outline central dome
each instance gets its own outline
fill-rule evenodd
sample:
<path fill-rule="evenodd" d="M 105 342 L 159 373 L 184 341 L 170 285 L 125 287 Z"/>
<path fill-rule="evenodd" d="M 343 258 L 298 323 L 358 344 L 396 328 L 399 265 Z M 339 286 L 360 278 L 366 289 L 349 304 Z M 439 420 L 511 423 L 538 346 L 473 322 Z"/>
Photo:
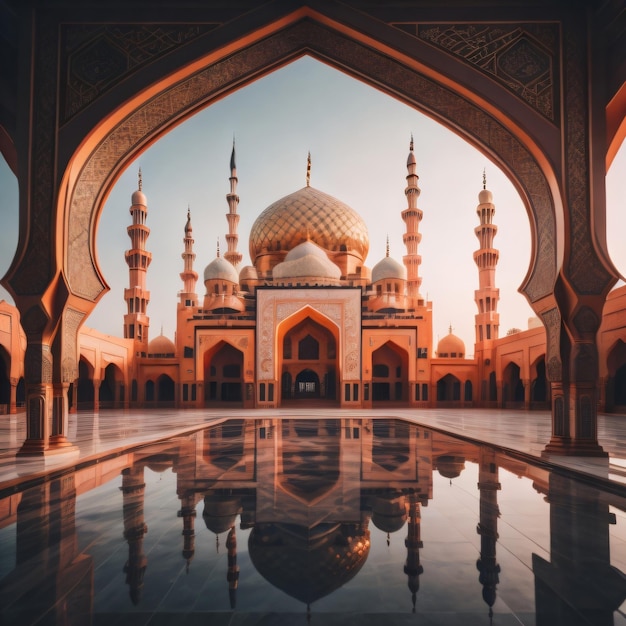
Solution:
<path fill-rule="evenodd" d="M 337 199 L 310 186 L 307 186 L 280 199 L 272 204 L 261 213 L 252 226 L 249 241 L 249 250 L 251 259 L 254 264 L 258 256 L 278 252 L 283 255 L 305 241 L 310 240 L 328 252 L 347 252 L 356 256 L 362 261 L 366 258 L 369 248 L 369 239 L 366 225 L 360 216 L 350 207 Z"/>

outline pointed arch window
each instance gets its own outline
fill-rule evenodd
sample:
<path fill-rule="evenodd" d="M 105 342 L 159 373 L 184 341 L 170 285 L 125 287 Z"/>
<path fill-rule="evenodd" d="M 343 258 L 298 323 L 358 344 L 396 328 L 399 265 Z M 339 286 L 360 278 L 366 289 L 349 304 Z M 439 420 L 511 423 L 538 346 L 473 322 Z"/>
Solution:
<path fill-rule="evenodd" d="M 298 345 L 298 360 L 319 360 L 319 342 L 311 335 L 309 334 L 301 340 Z"/>

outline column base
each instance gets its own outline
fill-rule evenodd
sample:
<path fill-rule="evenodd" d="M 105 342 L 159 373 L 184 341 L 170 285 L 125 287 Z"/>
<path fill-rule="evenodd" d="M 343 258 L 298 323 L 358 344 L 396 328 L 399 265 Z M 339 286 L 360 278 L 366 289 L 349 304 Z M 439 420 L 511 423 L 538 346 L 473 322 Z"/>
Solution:
<path fill-rule="evenodd" d="M 560 456 L 578 456 L 602 458 L 608 458 L 608 453 L 595 441 L 585 441 L 557 438 L 553 437 L 541 453 L 542 458 L 553 455 Z"/>
<path fill-rule="evenodd" d="M 55 438 L 51 438 L 47 444 L 44 440 L 26 440 L 16 454 L 17 457 L 42 457 L 77 452 L 80 448 L 70 442 L 63 436 L 61 441 L 54 441 Z"/>

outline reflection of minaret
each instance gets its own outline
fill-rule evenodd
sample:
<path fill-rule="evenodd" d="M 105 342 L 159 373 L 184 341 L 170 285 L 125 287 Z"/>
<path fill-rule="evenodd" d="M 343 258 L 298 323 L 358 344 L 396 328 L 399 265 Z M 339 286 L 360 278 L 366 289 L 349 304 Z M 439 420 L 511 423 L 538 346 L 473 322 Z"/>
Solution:
<path fill-rule="evenodd" d="M 128 541 L 129 553 L 128 559 L 123 570 L 126 575 L 126 582 L 129 586 L 130 596 L 133 604 L 137 605 L 141 598 L 143 587 L 143 580 L 147 564 L 147 558 L 143 550 L 143 538 L 147 531 L 147 526 L 144 522 L 144 499 L 145 485 L 143 475 L 143 466 L 133 466 L 122 471 L 122 479 L 124 531 L 124 538 Z"/>
<path fill-rule="evenodd" d="M 227 579 L 229 586 L 229 594 L 230 606 L 233 610 L 236 605 L 236 593 L 238 585 L 239 573 L 239 568 L 237 564 L 237 546 L 235 526 L 233 525 L 230 529 L 227 538 L 226 543 L 228 559 L 228 564 Z"/>
<path fill-rule="evenodd" d="M 185 249 L 182 255 L 184 262 L 184 271 L 179 275 L 184 284 L 183 289 L 180 294 L 180 303 L 184 306 L 197 306 L 198 298 L 196 291 L 196 286 L 198 275 L 193 268 L 193 263 L 196 257 L 193 248 L 194 241 L 192 233 L 192 229 L 190 213 L 190 209 L 188 209 L 184 241 Z"/>
<path fill-rule="evenodd" d="M 479 312 L 475 315 L 476 337 L 476 344 L 482 344 L 487 343 L 487 347 L 498 338 L 499 322 L 499 315 L 497 311 L 497 306 L 499 299 L 499 291 L 496 287 L 495 278 L 496 267 L 499 257 L 499 251 L 493 247 L 493 241 L 498 229 L 493 223 L 495 211 L 492 194 L 486 187 L 486 176 L 483 172 L 483 188 L 479 194 L 479 204 L 476 210 L 481 224 L 474 229 L 480 244 L 479 250 L 474 253 L 473 257 L 479 271 L 479 289 L 475 291 L 475 301 Z"/>
<path fill-rule="evenodd" d="M 195 502 L 195 496 L 193 492 L 188 492 L 181 499 L 181 508 L 178 512 L 178 516 L 183 519 L 183 529 L 182 534 L 184 538 L 183 542 L 184 544 L 182 553 L 183 557 L 186 561 L 186 570 L 189 571 L 190 565 L 195 553 L 195 519 L 196 515 Z"/>
<path fill-rule="evenodd" d="M 402 218 L 406 225 L 406 231 L 402 237 L 408 253 L 403 257 L 403 262 L 407 270 L 407 294 L 409 298 L 421 300 L 420 289 L 422 280 L 419 276 L 419 267 L 421 263 L 421 257 L 418 253 L 418 246 L 421 240 L 421 235 L 418 230 L 424 213 L 417 207 L 417 201 L 421 191 L 418 185 L 417 165 L 414 153 L 413 137 L 411 136 L 410 151 L 407 161 L 408 173 L 406 177 L 407 183 L 405 190 L 408 206 L 402 213 Z"/>
<path fill-rule="evenodd" d="M 237 211 L 239 201 L 239 197 L 236 192 L 238 179 L 237 177 L 235 157 L 235 143 L 233 139 L 233 146 L 231 156 L 230 165 L 231 175 L 229 179 L 230 183 L 230 193 L 226 196 L 229 207 L 229 212 L 226 217 L 228 222 L 229 232 L 226 236 L 228 250 L 223 257 L 228 260 L 236 269 L 242 259 L 242 254 L 237 251 L 238 236 L 237 229 L 240 217 Z"/>
<path fill-rule="evenodd" d="M 147 306 L 151 295 L 146 288 L 146 280 L 147 270 L 152 258 L 151 253 L 146 251 L 146 242 L 151 230 L 146 226 L 147 208 L 147 200 L 142 191 L 142 181 L 141 170 L 139 170 L 138 183 L 138 190 L 132 194 L 132 204 L 130 210 L 132 217 L 132 225 L 128 226 L 127 231 L 131 241 L 131 249 L 126 251 L 125 258 L 129 268 L 129 288 L 124 290 L 124 298 L 127 304 L 127 312 L 124 317 L 124 337 L 133 339 L 147 346 L 148 340 L 149 319 L 147 315 Z"/>
<path fill-rule="evenodd" d="M 497 521 L 500 514 L 497 499 L 497 492 L 501 487 L 498 478 L 498 468 L 495 462 L 495 453 L 482 448 L 480 456 L 479 469 L 480 512 L 479 523 L 477 527 L 477 532 L 481 538 L 481 545 L 480 558 L 476 561 L 477 568 L 480 573 L 479 580 L 483 587 L 482 594 L 484 600 L 489 607 L 489 617 L 492 618 L 493 612 L 492 608 L 495 601 L 500 569 L 496 559 L 496 545 L 498 537 L 497 526 Z"/>
<path fill-rule="evenodd" d="M 407 549 L 407 557 L 403 572 L 408 576 L 408 586 L 412 594 L 413 613 L 415 613 L 417 593 L 419 590 L 419 577 L 423 572 L 423 568 L 420 563 L 419 549 L 423 547 L 423 543 L 421 540 L 421 523 L 420 504 L 419 497 L 415 494 L 410 495 L 409 510 L 408 533 L 405 541 L 405 545 Z"/>

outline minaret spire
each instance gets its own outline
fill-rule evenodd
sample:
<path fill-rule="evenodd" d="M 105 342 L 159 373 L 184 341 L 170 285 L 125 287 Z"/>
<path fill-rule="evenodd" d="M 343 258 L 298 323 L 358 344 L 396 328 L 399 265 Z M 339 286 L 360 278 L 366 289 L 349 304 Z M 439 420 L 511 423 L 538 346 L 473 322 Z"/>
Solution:
<path fill-rule="evenodd" d="M 407 161 L 407 167 L 408 173 L 406 177 L 407 183 L 405 190 L 408 206 L 402 213 L 402 218 L 406 225 L 406 231 L 402 237 L 408 253 L 403 257 L 403 262 L 407 270 L 407 294 L 410 299 L 421 301 L 420 287 L 422 280 L 419 276 L 419 267 L 421 263 L 421 257 L 418 253 L 418 246 L 421 240 L 421 235 L 418 230 L 424 213 L 417 207 L 417 200 L 421 191 L 418 185 L 417 165 L 414 153 L 414 146 L 413 135 L 411 135 L 409 154 Z"/>
<path fill-rule="evenodd" d="M 183 306 L 197 306 L 198 298 L 196 291 L 196 287 L 198 275 L 193 269 L 193 265 L 196 255 L 193 250 L 194 240 L 192 234 L 190 207 L 188 205 L 187 214 L 187 220 L 184 231 L 185 236 L 183 240 L 184 244 L 184 251 L 181 256 L 184 262 L 184 267 L 183 272 L 179 275 L 183 283 L 183 289 L 180 293 L 180 304 Z"/>
<path fill-rule="evenodd" d="M 223 257 L 228 260 L 236 269 L 242 259 L 242 254 L 237 251 L 238 236 L 237 229 L 240 217 L 237 211 L 239 200 L 237 193 L 237 185 L 238 181 L 236 168 L 235 141 L 233 136 L 233 144 L 230 161 L 230 191 L 226 197 L 229 207 L 229 211 L 226 216 L 227 218 L 229 231 L 226 236 L 227 246 L 227 250 Z"/>
<path fill-rule="evenodd" d="M 138 177 L 138 189 L 132 194 L 130 212 L 132 219 L 132 224 L 126 228 L 131 241 L 131 248 L 125 252 L 125 259 L 129 269 L 129 288 L 124 290 L 124 298 L 127 304 L 127 311 L 124 317 L 124 337 L 133 339 L 147 346 L 148 342 L 149 318 L 147 314 L 147 308 L 150 298 L 150 293 L 146 287 L 146 280 L 147 270 L 152 258 L 151 253 L 146 250 L 146 242 L 151 230 L 146 225 L 147 211 L 147 200 L 142 190 L 142 172 L 139 168 Z"/>
<path fill-rule="evenodd" d="M 479 313 L 475 316 L 476 336 L 476 343 L 481 345 L 482 349 L 490 347 L 492 342 L 498 338 L 499 324 L 499 315 L 497 311 L 497 306 L 499 299 L 499 289 L 496 288 L 495 277 L 496 266 L 499 258 L 499 251 L 493 247 L 493 241 L 498 229 L 493 222 L 495 211 L 492 194 L 486 187 L 486 172 L 483 170 L 483 188 L 479 194 L 479 203 L 476 211 L 481 223 L 474 230 L 480 244 L 479 250 L 474 253 L 473 257 L 479 272 L 479 287 L 475 292 L 475 300 Z"/>
<path fill-rule="evenodd" d="M 307 160 L 306 182 L 307 187 L 311 186 L 310 185 L 311 171 L 311 154 L 309 150 Z"/>

